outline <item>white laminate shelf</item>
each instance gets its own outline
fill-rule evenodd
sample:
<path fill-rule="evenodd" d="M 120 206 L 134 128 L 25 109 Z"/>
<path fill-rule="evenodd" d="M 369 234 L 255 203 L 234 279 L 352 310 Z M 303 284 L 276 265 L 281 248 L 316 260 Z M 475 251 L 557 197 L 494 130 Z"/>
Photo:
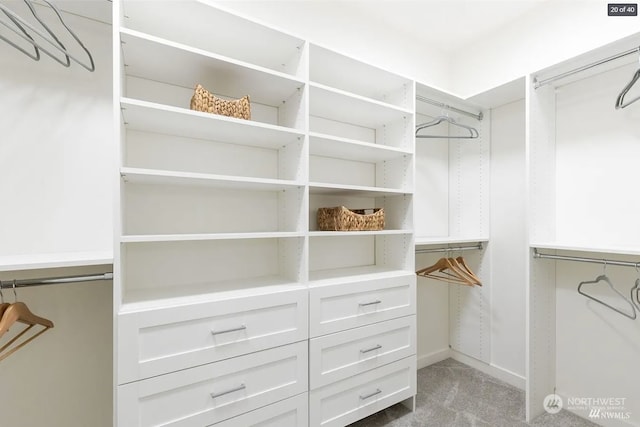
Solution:
<path fill-rule="evenodd" d="M 398 196 L 413 193 L 410 191 L 399 189 L 393 189 L 378 187 L 348 185 L 325 183 L 318 183 L 314 182 L 309 184 L 310 188 L 309 190 L 311 194 L 323 195 L 340 196 L 369 197 L 375 197 Z"/>
<path fill-rule="evenodd" d="M 265 191 L 283 191 L 296 189 L 305 186 L 302 182 L 284 180 L 229 176 L 199 173 L 183 172 L 134 168 L 130 168 L 125 167 L 120 170 L 121 177 L 126 183 L 139 184 L 201 186 L 215 188 L 242 190 Z"/>
<path fill-rule="evenodd" d="M 162 235 L 158 234 L 148 235 L 125 235 L 120 238 L 121 243 L 138 243 L 167 242 L 215 240 L 239 240 L 262 239 L 270 239 L 291 238 L 304 237 L 304 233 L 292 232 L 249 232 L 245 233 L 212 233 L 190 234 L 170 234 Z"/>
<path fill-rule="evenodd" d="M 480 243 L 485 243 L 489 241 L 488 237 L 477 236 L 473 237 L 425 237 L 415 236 L 415 246 L 427 246 L 446 245 L 450 245 L 454 244 L 459 245 L 475 244 Z"/>
<path fill-rule="evenodd" d="M 288 75 L 264 68 L 241 62 L 199 49 L 132 30 L 122 29 L 120 34 L 123 45 L 123 55 L 126 75 L 193 89 L 198 82 L 212 92 L 219 93 L 223 89 L 226 96 L 239 97 L 250 94 L 251 101 L 266 105 L 279 106 L 304 86 L 304 82 Z"/>
<path fill-rule="evenodd" d="M 393 123 L 412 116 L 412 111 L 379 101 L 316 83 L 310 83 L 310 97 L 309 106 L 311 115 L 322 118 L 351 124 L 373 129 L 380 128 L 386 124 Z"/>
<path fill-rule="evenodd" d="M 572 244 L 553 242 L 532 242 L 529 247 L 544 250 L 572 251 L 577 252 L 583 252 L 599 254 L 610 254 L 625 255 L 640 256 L 640 248 L 636 247 L 628 247 L 612 246 L 608 247 L 604 246 L 600 247 L 589 246 L 577 244 Z"/>
<path fill-rule="evenodd" d="M 362 267 L 355 267 L 313 271 L 309 273 L 309 283 L 311 287 L 320 286 L 328 286 L 336 284 L 378 279 L 391 279 L 416 274 L 412 271 L 401 270 L 375 266 L 364 266 Z"/>
<path fill-rule="evenodd" d="M 0 271 L 16 271 L 40 269 L 77 267 L 107 265 L 113 264 L 113 253 L 110 251 L 98 251 L 94 252 L 82 252 L 58 253 L 36 254 L 10 255 L 0 256 Z"/>
<path fill-rule="evenodd" d="M 154 2 L 151 8 L 148 2 L 124 0 L 123 5 L 124 18 L 122 25 L 130 29 L 136 30 L 184 43 L 193 45 L 211 52 L 217 52 L 230 57 L 275 70 L 295 72 L 297 68 L 293 62 L 298 58 L 305 43 L 302 39 L 226 11 L 220 6 L 213 7 L 201 1 L 170 1 Z"/>
<path fill-rule="evenodd" d="M 294 290 L 304 289 L 305 285 L 277 276 L 267 276 L 247 279 L 233 280 L 200 284 L 169 287 L 157 289 L 131 290 L 124 289 L 124 302 L 119 311 L 123 313 L 194 304 L 198 303 L 230 300 L 236 298 L 265 295 Z"/>
<path fill-rule="evenodd" d="M 289 128 L 217 115 L 166 105 L 128 98 L 122 98 L 120 102 L 125 129 L 132 130 L 178 136 L 248 146 L 254 146 L 262 148 L 276 149 L 304 138 L 304 134 Z"/>
<path fill-rule="evenodd" d="M 395 235 L 412 234 L 412 230 L 401 230 L 386 230 L 364 231 L 310 231 L 309 234 L 310 237 L 346 237 L 365 236 L 388 235 Z"/>
<path fill-rule="evenodd" d="M 365 142 L 318 133 L 314 132 L 310 132 L 310 154 L 312 155 L 335 158 L 364 162 L 376 163 L 386 161 L 405 156 L 412 155 L 411 151 L 393 147 Z"/>
<path fill-rule="evenodd" d="M 337 88 L 372 99 L 394 105 L 401 108 L 411 106 L 415 100 L 410 96 L 412 81 L 385 70 L 353 59 L 349 57 L 311 43 L 309 56 L 310 66 L 310 80 L 324 85 Z"/>

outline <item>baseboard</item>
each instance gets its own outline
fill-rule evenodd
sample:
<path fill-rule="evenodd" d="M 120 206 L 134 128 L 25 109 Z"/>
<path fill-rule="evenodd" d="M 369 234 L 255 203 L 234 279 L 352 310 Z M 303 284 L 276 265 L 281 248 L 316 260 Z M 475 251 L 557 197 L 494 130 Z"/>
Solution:
<path fill-rule="evenodd" d="M 449 352 L 451 358 L 474 368 L 484 373 L 509 384 L 519 389 L 524 390 L 526 385 L 526 379 L 522 376 L 494 365 L 490 365 L 452 349 Z"/>
<path fill-rule="evenodd" d="M 419 355 L 417 359 L 417 368 L 420 369 L 431 365 L 451 357 L 449 347 L 444 349 L 440 350 L 424 355 Z"/>

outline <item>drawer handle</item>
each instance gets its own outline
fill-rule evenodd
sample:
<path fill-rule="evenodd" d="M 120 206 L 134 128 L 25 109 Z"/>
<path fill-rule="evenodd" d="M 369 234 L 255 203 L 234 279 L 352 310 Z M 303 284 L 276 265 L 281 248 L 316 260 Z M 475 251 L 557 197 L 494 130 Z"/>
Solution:
<path fill-rule="evenodd" d="M 359 306 L 367 306 L 380 304 L 383 301 L 379 300 L 375 300 L 375 301 L 364 303 L 359 303 Z"/>
<path fill-rule="evenodd" d="M 240 385 L 234 388 L 224 391 L 216 393 L 212 393 L 210 394 L 211 398 L 215 399 L 219 397 L 233 393 L 237 391 L 243 390 L 247 388 L 245 384 L 240 384 Z"/>
<path fill-rule="evenodd" d="M 367 395 L 360 395 L 360 399 L 363 400 L 365 400 L 377 395 L 383 392 L 379 389 L 375 389 L 377 390 Z"/>
<path fill-rule="evenodd" d="M 244 325 L 241 325 L 241 326 L 229 329 L 217 331 L 211 331 L 211 334 L 215 336 L 215 335 L 222 334 L 239 331 L 247 329 L 248 328 Z"/>
<path fill-rule="evenodd" d="M 366 349 L 361 349 L 360 352 L 361 353 L 365 354 L 382 348 L 382 346 L 378 344 L 373 347 Z"/>

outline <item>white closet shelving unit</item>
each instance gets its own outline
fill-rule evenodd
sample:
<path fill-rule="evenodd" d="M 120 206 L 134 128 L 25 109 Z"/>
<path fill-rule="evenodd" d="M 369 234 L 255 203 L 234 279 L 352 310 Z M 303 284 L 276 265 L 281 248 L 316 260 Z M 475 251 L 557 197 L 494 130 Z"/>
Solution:
<path fill-rule="evenodd" d="M 640 231 L 635 213 L 640 206 L 636 198 L 632 197 L 637 159 L 640 154 L 637 126 L 640 116 L 637 106 L 614 110 L 616 97 L 637 69 L 638 54 L 612 61 L 538 87 L 537 82 L 640 46 L 640 36 L 633 36 L 531 75 L 527 91 L 529 120 L 528 139 L 530 182 L 530 248 L 548 254 L 638 262 Z M 527 412 L 529 420 L 544 412 L 543 401 L 546 396 L 555 392 L 564 398 L 578 396 L 634 396 L 638 391 L 628 381 L 628 368 L 639 356 L 636 344 L 640 335 L 640 325 L 579 295 L 576 290 L 579 282 L 590 280 L 603 273 L 603 265 L 548 260 L 529 257 L 529 281 L 527 387 Z M 639 275 L 634 269 L 609 266 L 605 272 L 625 296 Z M 640 410 L 636 402 L 627 399 L 623 411 L 633 414 Z M 584 417 L 590 417 L 589 408 L 568 407 Z M 593 289 L 602 299 L 610 298 L 601 290 Z M 610 426 L 607 420 L 593 420 Z"/>
<path fill-rule="evenodd" d="M 164 423 L 233 426 L 260 420 L 264 426 L 343 426 L 401 401 L 412 408 L 416 387 L 415 279 L 413 258 L 414 82 L 201 2 L 164 2 L 148 9 L 140 2 L 123 0 L 114 4 L 115 92 L 120 140 L 119 217 L 115 266 L 117 425 L 153 425 Z M 385 208 L 386 229 L 367 232 L 326 232 L 317 230 L 317 208 L 342 205 L 354 208 Z M 224 99 L 251 96 L 252 120 L 242 120 L 188 110 L 192 90 L 198 82 Z"/>

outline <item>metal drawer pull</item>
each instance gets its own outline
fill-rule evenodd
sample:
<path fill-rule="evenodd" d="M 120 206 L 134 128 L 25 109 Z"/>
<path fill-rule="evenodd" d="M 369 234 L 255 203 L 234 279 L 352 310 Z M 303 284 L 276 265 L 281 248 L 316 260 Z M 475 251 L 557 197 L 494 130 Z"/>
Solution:
<path fill-rule="evenodd" d="M 374 351 L 382 348 L 382 346 L 378 344 L 379 345 L 375 345 L 375 346 L 368 349 L 362 349 L 361 348 L 360 353 L 366 353 Z"/>
<path fill-rule="evenodd" d="M 212 393 L 210 394 L 211 398 L 215 399 L 216 398 L 242 390 L 246 389 L 246 385 L 241 383 L 238 387 L 217 393 Z"/>
<path fill-rule="evenodd" d="M 244 325 L 241 325 L 241 326 L 234 328 L 224 330 L 216 331 L 211 331 L 212 335 L 224 334 L 227 333 L 244 330 L 248 328 Z"/>
<path fill-rule="evenodd" d="M 365 303 L 359 303 L 359 306 L 367 306 L 379 304 L 383 301 L 377 300 L 374 301 Z"/>
<path fill-rule="evenodd" d="M 376 389 L 376 391 L 371 393 L 367 395 L 360 395 L 360 399 L 363 400 L 369 399 L 370 398 L 383 392 L 379 389 Z"/>

